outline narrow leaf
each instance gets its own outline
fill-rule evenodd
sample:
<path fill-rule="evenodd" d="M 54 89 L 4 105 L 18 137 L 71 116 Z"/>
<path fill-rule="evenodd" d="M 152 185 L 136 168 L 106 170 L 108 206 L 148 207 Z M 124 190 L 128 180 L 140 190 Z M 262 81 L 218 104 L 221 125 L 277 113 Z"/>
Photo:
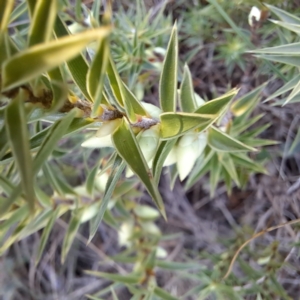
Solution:
<path fill-rule="evenodd" d="M 231 152 L 252 151 L 256 151 L 256 149 L 247 145 L 246 145 L 235 139 L 231 137 L 227 134 L 214 127 L 211 127 L 208 132 L 208 143 L 214 150 L 224 152 Z"/>
<path fill-rule="evenodd" d="M 187 65 L 185 65 L 184 68 L 184 72 L 182 81 L 180 89 L 180 105 L 183 112 L 194 112 L 196 108 L 196 104 L 194 91 L 192 79 L 190 71 Z"/>
<path fill-rule="evenodd" d="M 32 46 L 41 43 L 49 41 L 51 37 L 54 24 L 57 12 L 57 0 L 38 0 L 35 6 L 33 17 L 31 21 L 31 26 L 29 32 L 29 46 Z"/>
<path fill-rule="evenodd" d="M 167 139 L 177 137 L 182 135 L 188 131 L 194 129 L 199 128 L 200 126 L 204 127 L 208 125 L 212 120 L 216 119 L 216 115 L 207 114 L 185 113 L 164 113 L 160 115 L 161 123 L 161 131 L 160 131 L 162 139 Z"/>
<path fill-rule="evenodd" d="M 97 213 L 96 217 L 93 218 L 90 223 L 90 229 L 89 242 L 91 241 L 95 234 L 101 222 L 108 205 L 109 201 L 111 200 L 112 194 L 121 175 L 126 165 L 122 160 L 120 156 L 117 156 L 115 159 L 111 172 L 111 173 L 106 184 L 104 195 L 102 200 L 101 200 L 99 209 Z"/>
<path fill-rule="evenodd" d="M 14 2 L 14 0 L 1 0 L 0 5 L 1 9 L 0 10 L 0 35 L 2 35 L 7 29 L 11 12 L 13 8 Z"/>
<path fill-rule="evenodd" d="M 83 212 L 83 210 L 78 209 L 72 213 L 72 216 L 66 233 L 64 239 L 62 247 L 61 259 L 61 263 L 64 263 L 68 253 L 74 240 L 80 225 L 81 216 Z"/>
<path fill-rule="evenodd" d="M 54 224 L 57 219 L 59 215 L 59 208 L 58 208 L 54 211 L 53 212 L 51 217 L 50 217 L 48 222 L 46 226 L 43 230 L 43 232 L 40 241 L 38 251 L 35 262 L 36 266 L 37 265 L 41 258 L 43 252 L 45 248 L 47 240 L 48 240 L 49 236 Z"/>
<path fill-rule="evenodd" d="M 159 297 L 163 300 L 179 300 L 179 298 L 173 296 L 163 289 L 156 286 L 154 289 L 154 294 Z"/>
<path fill-rule="evenodd" d="M 287 23 L 293 24 L 297 24 L 300 25 L 300 19 L 294 15 L 284 10 L 278 8 L 274 6 L 264 3 L 265 7 L 266 6 L 275 14 L 283 21 Z"/>
<path fill-rule="evenodd" d="M 32 158 L 30 153 L 29 144 L 29 137 L 27 129 L 23 95 L 20 93 L 15 99 L 11 100 L 11 103 L 7 106 L 5 116 L 5 120 L 8 138 L 11 145 L 12 151 L 17 165 L 20 172 L 21 181 L 22 185 L 24 191 L 31 210 L 33 210 L 34 206 L 35 196 L 33 184 L 33 173 Z"/>
<path fill-rule="evenodd" d="M 91 101 L 91 99 L 86 86 L 86 79 L 89 68 L 88 64 L 84 57 L 80 52 L 76 57 L 70 60 L 66 63 L 73 79 L 77 86 L 80 90 L 87 100 Z M 61 20 L 59 16 L 57 16 L 54 29 L 55 33 L 58 38 L 70 35 L 69 31 L 67 27 L 63 21 Z"/>
<path fill-rule="evenodd" d="M 34 159 L 33 166 L 34 174 L 38 174 L 37 173 L 48 158 L 49 156 L 57 145 L 58 142 L 66 132 L 74 118 L 76 114 L 76 110 L 73 110 L 60 120 L 56 121 L 50 128 L 39 149 Z"/>
<path fill-rule="evenodd" d="M 134 274 L 121 275 L 117 274 L 108 273 L 93 271 L 88 271 L 90 270 L 84 272 L 87 274 L 93 276 L 104 278 L 108 279 L 112 281 L 121 283 L 126 284 L 136 284 L 140 282 L 141 278 L 141 277 Z"/>
<path fill-rule="evenodd" d="M 20 85 L 34 78 L 42 73 L 50 70 L 58 66 L 67 60 L 69 60 L 76 56 L 87 44 L 93 40 L 101 38 L 109 34 L 110 28 L 108 27 L 102 27 L 100 28 L 86 31 L 73 36 L 63 37 L 59 39 L 45 43 L 36 45 L 15 55 L 6 61 L 3 65 L 3 78 L 2 87 L 4 91 Z"/>
<path fill-rule="evenodd" d="M 94 103 L 93 106 L 92 117 L 97 116 L 98 109 L 102 99 L 102 94 L 104 79 L 109 58 L 109 43 L 108 38 L 104 38 L 98 41 L 98 48 L 96 53 L 94 57 L 90 68 L 87 75 L 87 88 L 90 95 Z"/>
<path fill-rule="evenodd" d="M 156 183 L 158 184 L 163 166 L 164 163 L 167 157 L 171 150 L 174 146 L 177 140 L 177 138 L 161 142 L 157 150 L 154 158 L 152 167 L 153 173 L 155 180 Z"/>
<path fill-rule="evenodd" d="M 119 154 L 127 163 L 131 169 L 141 180 L 144 184 L 149 193 L 152 197 L 155 203 L 163 216 L 166 218 L 164 206 L 162 199 L 159 193 L 151 171 L 148 166 L 137 142 L 136 138 L 132 132 L 129 125 L 127 121 L 123 118 L 121 125 L 116 130 L 112 135 L 112 139 L 116 149 Z"/>
<path fill-rule="evenodd" d="M 240 98 L 234 101 L 234 102 L 231 106 L 231 110 L 234 114 L 236 116 L 240 116 L 244 114 L 244 113 L 248 113 L 252 111 L 255 107 L 257 104 L 259 100 L 259 96 L 263 89 L 266 85 L 266 83 L 256 88 L 252 91 L 246 94 Z"/>
<path fill-rule="evenodd" d="M 159 97 L 161 109 L 165 112 L 174 112 L 176 108 L 177 79 L 178 57 L 178 47 L 177 26 L 176 22 L 172 31 L 167 50 L 163 65 L 163 67 L 160 79 L 159 88 Z"/>

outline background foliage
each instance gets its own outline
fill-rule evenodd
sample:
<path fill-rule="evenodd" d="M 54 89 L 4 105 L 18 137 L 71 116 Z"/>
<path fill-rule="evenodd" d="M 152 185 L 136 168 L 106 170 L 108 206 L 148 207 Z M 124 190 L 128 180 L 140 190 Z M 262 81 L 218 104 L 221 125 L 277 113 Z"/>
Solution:
<path fill-rule="evenodd" d="M 297 259 L 299 234 L 295 225 L 299 217 L 298 192 L 299 106 L 298 41 L 300 20 L 297 16 L 297 4 L 290 1 L 266 4 L 255 1 L 158 1 L 154 3 L 140 1 L 115 3 L 96 1 L 34 0 L 22 1 L 0 0 L 0 61 L 1 67 L 0 148 L 0 240 L 1 266 L 5 271 L 0 276 L 0 296 L 4 299 L 151 299 L 293 299 L 299 294 L 299 265 Z M 259 18 L 248 18 L 252 5 L 258 6 L 262 13 Z"/>

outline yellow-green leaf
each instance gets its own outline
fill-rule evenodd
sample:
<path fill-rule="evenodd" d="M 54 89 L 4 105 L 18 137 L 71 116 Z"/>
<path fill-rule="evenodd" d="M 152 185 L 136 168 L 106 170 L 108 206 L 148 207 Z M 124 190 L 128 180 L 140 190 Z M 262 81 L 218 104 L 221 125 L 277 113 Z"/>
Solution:
<path fill-rule="evenodd" d="M 33 45 L 49 41 L 51 38 L 53 30 L 53 27 L 57 13 L 57 0 L 38 0 L 35 6 L 33 17 L 31 21 L 31 26 L 29 32 L 29 46 L 33 46 Z"/>
<path fill-rule="evenodd" d="M 67 65 L 70 72 L 70 74 L 75 83 L 87 100 L 92 101 L 90 96 L 87 90 L 86 83 L 86 79 L 89 68 L 87 61 L 81 53 L 79 53 L 76 57 L 66 62 Z M 55 33 L 55 35 L 59 38 L 70 35 L 70 33 L 66 25 L 61 19 L 59 16 L 57 16 L 54 29 Z"/>
<path fill-rule="evenodd" d="M 77 232 L 81 223 L 81 217 L 84 211 L 82 210 L 84 209 L 78 209 L 75 211 L 73 211 L 71 219 L 66 233 L 64 239 L 62 247 L 61 260 L 61 261 L 63 264 L 69 251 L 73 242 Z"/>
<path fill-rule="evenodd" d="M 102 27 L 97 29 L 89 30 L 79 34 L 60 38 L 60 39 L 41 44 L 36 45 L 13 56 L 3 64 L 3 70 L 2 87 L 4 91 L 20 85 L 28 81 L 45 72 L 55 68 L 65 61 L 75 57 L 90 41 L 107 36 L 110 31 L 110 27 Z"/>
<path fill-rule="evenodd" d="M 93 218 L 90 223 L 90 229 L 89 242 L 91 241 L 95 234 L 101 222 L 108 205 L 108 204 L 111 199 L 113 192 L 120 177 L 126 165 L 122 160 L 120 156 L 116 156 L 111 172 L 111 173 L 106 184 L 105 189 L 104 195 L 100 203 L 100 204 L 96 217 Z"/>
<path fill-rule="evenodd" d="M 234 114 L 236 116 L 240 116 L 244 114 L 245 113 L 249 113 L 254 109 L 257 104 L 259 100 L 259 96 L 261 92 L 266 85 L 266 83 L 256 88 L 252 91 L 243 96 L 235 101 L 234 102 L 231 106 L 231 110 Z"/>
<path fill-rule="evenodd" d="M 7 131 L 7 135 L 11 146 L 14 157 L 20 173 L 21 181 L 23 189 L 30 207 L 32 209 L 34 208 L 35 196 L 34 188 L 33 183 L 33 171 L 32 158 L 30 153 L 29 142 L 29 137 L 26 120 L 24 104 L 24 98 L 23 93 L 20 92 L 17 97 L 13 99 L 6 109 L 5 118 L 5 122 Z"/>
<path fill-rule="evenodd" d="M 165 112 L 174 112 L 176 108 L 177 81 L 178 56 L 178 47 L 177 26 L 176 22 L 172 31 L 167 50 L 163 65 L 162 73 L 161 74 L 159 86 L 159 97 L 161 109 Z"/>
<path fill-rule="evenodd" d="M 218 129 L 214 127 L 211 127 L 208 131 L 208 143 L 214 150 L 224 152 L 235 152 L 252 151 L 256 151 L 256 149 L 247 145 L 244 144 Z"/>
<path fill-rule="evenodd" d="M 7 26 L 9 22 L 10 15 L 13 8 L 14 2 L 14 0 L 1 0 L 0 3 L 0 8 L 1 6 L 0 13 L 0 35 L 1 35 L 7 30 Z"/>
<path fill-rule="evenodd" d="M 191 74 L 189 69 L 187 65 L 184 66 L 184 71 L 182 80 L 180 88 L 180 102 L 181 110 L 184 112 L 194 112 L 196 108 L 196 103 L 195 96 Z"/>
<path fill-rule="evenodd" d="M 121 125 L 119 126 L 113 134 L 112 137 L 113 142 L 118 153 L 126 162 L 134 173 L 139 177 L 144 184 L 149 193 L 153 199 L 158 208 L 165 218 L 165 211 L 163 202 L 153 177 L 152 173 L 147 164 L 136 139 L 129 126 L 128 122 L 123 118 Z"/>
<path fill-rule="evenodd" d="M 104 38 L 98 41 L 98 48 L 96 53 L 94 57 L 90 68 L 87 75 L 87 88 L 90 95 L 94 103 L 93 105 L 92 116 L 93 117 L 97 116 L 98 109 L 102 99 L 102 94 L 104 79 L 109 58 L 109 42 L 108 38 Z"/>
<path fill-rule="evenodd" d="M 166 139 L 173 138 L 182 135 L 186 132 L 190 130 L 195 129 L 201 126 L 204 127 L 210 123 L 210 122 L 216 118 L 216 115 L 211 114 L 185 113 L 164 113 L 160 115 L 161 123 L 161 138 Z"/>

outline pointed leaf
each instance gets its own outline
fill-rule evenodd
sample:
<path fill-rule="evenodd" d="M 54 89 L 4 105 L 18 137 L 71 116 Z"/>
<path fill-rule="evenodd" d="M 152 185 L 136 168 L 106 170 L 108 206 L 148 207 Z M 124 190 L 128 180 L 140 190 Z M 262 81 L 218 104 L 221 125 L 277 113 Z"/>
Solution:
<path fill-rule="evenodd" d="M 294 66 L 299 67 L 300 67 L 300 55 L 269 55 L 265 54 L 267 55 L 255 55 L 256 57 L 261 58 L 268 60 L 277 62 Z"/>
<path fill-rule="evenodd" d="M 220 158 L 220 162 L 226 170 L 227 172 L 230 176 L 232 180 L 236 183 L 239 188 L 240 186 L 240 184 L 236 170 L 235 163 L 235 162 L 232 158 L 230 154 L 226 153 L 222 153 L 219 157 Z"/>
<path fill-rule="evenodd" d="M 7 30 L 8 22 L 9 24 L 10 15 L 14 5 L 14 0 L 2 0 L 0 4 L 1 5 L 0 16 L 0 36 Z"/>
<path fill-rule="evenodd" d="M 108 35 L 110 28 L 108 27 L 102 27 L 97 29 L 89 30 L 79 34 L 60 38 L 60 39 L 41 44 L 36 45 L 15 55 L 6 61 L 3 65 L 3 79 L 2 86 L 3 90 L 8 90 L 24 83 L 34 78 L 44 72 L 51 70 L 64 62 L 64 61 L 69 60 L 76 56 L 87 44 L 93 40 L 101 38 Z"/>
<path fill-rule="evenodd" d="M 160 115 L 161 123 L 161 131 L 160 131 L 162 139 L 167 139 L 176 137 L 180 136 L 189 131 L 196 128 L 201 127 L 205 128 L 212 120 L 216 119 L 216 115 L 207 114 L 185 113 L 164 113 Z"/>
<path fill-rule="evenodd" d="M 72 213 L 72 216 L 66 233 L 64 239 L 62 247 L 61 259 L 61 263 L 64 263 L 68 253 L 74 240 L 80 225 L 81 217 L 83 213 L 83 210 L 78 209 Z"/>
<path fill-rule="evenodd" d="M 264 54 L 275 54 L 288 56 L 291 55 L 300 56 L 300 42 L 296 42 L 298 43 L 293 43 L 277 46 L 273 47 L 269 47 L 261 49 L 253 50 L 255 51 L 250 51 L 251 53 Z"/>
<path fill-rule="evenodd" d="M 163 300 L 179 300 L 179 298 L 173 296 L 163 289 L 157 286 L 154 289 L 154 294 L 159 297 Z"/>
<path fill-rule="evenodd" d="M 161 109 L 165 112 L 174 112 L 176 108 L 177 81 L 178 56 L 178 47 L 177 26 L 176 22 L 172 31 L 167 50 L 163 65 L 162 73 L 161 74 L 159 86 L 159 97 Z"/>
<path fill-rule="evenodd" d="M 195 112 L 195 113 L 200 114 L 210 114 L 218 115 L 222 113 L 227 107 L 230 102 L 236 94 L 237 94 L 238 90 L 234 89 L 227 93 L 215 99 L 209 101 L 198 108 Z"/>
<path fill-rule="evenodd" d="M 254 109 L 257 104 L 259 100 L 259 96 L 263 89 L 266 85 L 266 83 L 256 88 L 252 91 L 246 94 L 240 98 L 235 101 L 234 102 L 231 106 L 231 110 L 234 114 L 236 116 L 240 116 L 247 112 L 248 113 Z"/>
<path fill-rule="evenodd" d="M 141 180 L 144 184 L 149 193 L 153 199 L 158 208 L 165 218 L 165 214 L 164 205 L 162 199 L 159 193 L 151 171 L 148 166 L 144 158 L 137 141 L 129 126 L 128 122 L 123 118 L 122 123 L 116 130 L 112 135 L 112 139 L 116 149 L 120 156 L 124 159 L 131 169 Z"/>
<path fill-rule="evenodd" d="M 38 251 L 35 262 L 37 265 L 40 260 L 46 245 L 48 239 L 51 231 L 55 222 L 59 216 L 59 208 L 58 208 L 54 211 L 53 212 L 51 217 L 50 217 L 46 226 L 43 230 L 43 232 L 40 241 Z"/>
<path fill-rule="evenodd" d="M 7 135 L 11 146 L 14 157 L 20 173 L 21 180 L 22 186 L 26 196 L 26 200 L 27 200 L 31 209 L 34 209 L 35 194 L 33 186 L 33 172 L 32 159 L 29 148 L 29 133 L 28 135 L 26 120 L 24 104 L 24 95 L 20 92 L 18 96 L 14 99 L 10 101 L 12 102 L 6 107 L 5 122 L 7 131 Z"/>
<path fill-rule="evenodd" d="M 90 68 L 87 75 L 87 88 L 90 95 L 94 103 L 93 106 L 92 117 L 97 116 L 98 111 L 102 98 L 102 93 L 105 75 L 109 58 L 109 43 L 108 38 L 104 38 L 98 41 L 98 48 L 96 53 L 94 57 Z"/>
<path fill-rule="evenodd" d="M 172 148 L 173 148 L 177 140 L 177 138 L 175 138 L 170 140 L 164 141 L 162 141 L 159 146 L 154 157 L 152 167 L 154 177 L 156 182 L 158 183 L 160 178 L 161 172 L 165 161 Z"/>
<path fill-rule="evenodd" d="M 265 7 L 266 6 L 275 14 L 283 21 L 287 23 L 293 24 L 297 24 L 300 25 L 300 19 L 294 15 L 284 10 L 278 8 L 274 6 L 264 3 Z"/>
<path fill-rule="evenodd" d="M 38 174 L 37 173 L 45 162 L 46 162 L 49 156 L 57 145 L 58 142 L 66 132 L 74 118 L 76 114 L 76 110 L 73 110 L 60 120 L 56 121 L 50 128 L 39 149 L 34 159 L 33 166 L 33 170 L 34 174 Z"/>
<path fill-rule="evenodd" d="M 90 227 L 89 242 L 91 241 L 97 231 L 106 210 L 109 202 L 111 199 L 113 192 L 120 177 L 126 165 L 122 160 L 120 156 L 116 156 L 111 172 L 111 173 L 106 184 L 103 199 L 101 200 L 99 208 L 96 217 L 93 218 L 90 223 Z"/>
<path fill-rule="evenodd" d="M 180 105 L 183 112 L 194 112 L 196 108 L 195 94 L 194 91 L 191 73 L 187 65 L 185 65 L 184 68 L 184 72 L 182 82 L 180 88 Z"/>
<path fill-rule="evenodd" d="M 49 41 L 52 35 L 53 27 L 55 20 L 57 12 L 57 0 L 38 0 L 36 4 L 33 16 L 31 22 L 31 26 L 29 32 L 29 46 L 32 46 L 41 43 Z"/>
<path fill-rule="evenodd" d="M 86 79 L 89 68 L 88 64 L 83 56 L 80 52 L 79 55 L 74 58 L 70 60 L 66 63 L 73 79 L 77 86 L 80 90 L 87 100 L 91 101 L 91 99 L 86 86 Z M 61 20 L 59 16 L 57 16 L 54 29 L 55 33 L 58 38 L 70 35 L 70 33 L 65 23 Z"/>
<path fill-rule="evenodd" d="M 227 134 L 214 127 L 211 127 L 208 132 L 208 143 L 214 150 L 224 152 L 231 152 L 252 151 L 256 151 L 256 149 L 246 145 L 235 139 L 231 137 Z"/>
<path fill-rule="evenodd" d="M 142 278 L 141 277 L 134 274 L 129 274 L 123 275 L 108 273 L 93 271 L 88 271 L 90 270 L 84 272 L 87 274 L 93 276 L 104 278 L 108 279 L 112 281 L 121 283 L 125 284 L 129 284 L 131 285 L 136 284 L 140 282 Z"/>

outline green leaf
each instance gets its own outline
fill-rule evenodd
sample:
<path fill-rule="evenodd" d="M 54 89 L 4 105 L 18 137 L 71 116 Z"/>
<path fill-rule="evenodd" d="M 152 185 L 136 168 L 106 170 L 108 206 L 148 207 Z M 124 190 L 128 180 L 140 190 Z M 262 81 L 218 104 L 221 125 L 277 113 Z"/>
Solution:
<path fill-rule="evenodd" d="M 274 6 L 264 3 L 265 7 L 266 6 L 275 14 L 283 21 L 287 23 L 293 24 L 297 24 L 300 25 L 300 19 L 294 15 L 285 11 L 285 10 L 280 9 Z"/>
<path fill-rule="evenodd" d="M 102 98 L 102 93 L 104 81 L 104 78 L 106 71 L 109 58 L 109 42 L 108 38 L 104 38 L 98 41 L 98 48 L 93 59 L 92 63 L 87 75 L 87 88 L 91 98 L 93 100 L 94 104 L 93 103 L 92 117 L 97 116 L 98 111 Z"/>
<path fill-rule="evenodd" d="M 54 112 L 59 110 L 64 104 L 67 100 L 68 92 L 68 87 L 66 83 L 65 83 L 60 70 L 59 67 L 56 68 L 48 72 L 49 77 L 52 78 L 50 82 L 53 96 L 51 106 L 51 110 L 48 112 Z"/>
<path fill-rule="evenodd" d="M 170 261 L 156 260 L 156 266 L 160 268 L 165 270 L 176 271 L 181 271 L 193 269 L 197 268 L 201 268 L 201 266 L 199 265 L 195 265 L 195 263 L 190 262 L 178 262 Z"/>
<path fill-rule="evenodd" d="M 173 296 L 163 289 L 156 286 L 154 289 L 154 294 L 164 300 L 179 300 L 179 298 Z"/>
<path fill-rule="evenodd" d="M 233 160 L 235 165 L 239 165 L 243 167 L 247 168 L 256 172 L 264 173 L 267 174 L 267 171 L 261 165 L 261 164 L 255 162 L 251 159 L 244 153 L 232 153 L 230 154 Z"/>
<path fill-rule="evenodd" d="M 208 143 L 214 150 L 222 152 L 233 152 L 252 151 L 256 151 L 256 149 L 244 144 L 237 140 L 231 137 L 227 134 L 214 127 L 211 127 L 208 132 Z"/>
<path fill-rule="evenodd" d="M 194 91 L 191 73 L 187 65 L 184 65 L 184 70 L 182 82 L 180 88 L 180 102 L 181 110 L 184 112 L 194 112 L 196 108 L 196 104 Z"/>
<path fill-rule="evenodd" d="M 119 106 L 122 107 L 124 107 L 124 100 L 122 96 L 121 89 L 121 80 L 116 69 L 114 62 L 113 62 L 111 56 L 107 67 L 107 73 L 110 84 L 110 87 L 114 95 L 114 97 L 117 101 Z"/>
<path fill-rule="evenodd" d="M 298 74 L 280 88 L 277 90 L 265 100 L 263 101 L 266 102 L 272 100 L 277 97 L 287 92 L 295 87 L 296 85 L 300 80 L 300 74 Z"/>
<path fill-rule="evenodd" d="M 147 114 L 145 110 L 141 104 L 135 96 L 123 82 L 122 83 L 121 90 L 123 97 L 125 105 L 125 107 L 129 104 L 135 114 L 143 116 L 147 116 Z"/>
<path fill-rule="evenodd" d="M 0 189 L 5 193 L 8 195 L 12 194 L 11 193 L 15 187 L 9 180 L 0 174 Z"/>
<path fill-rule="evenodd" d="M 185 186 L 185 190 L 187 190 L 193 186 L 199 179 L 202 176 L 210 170 L 210 161 L 212 158 L 215 152 L 214 151 L 210 151 L 205 157 L 204 159 L 203 156 L 201 161 L 200 159 L 200 164 L 197 165 L 199 166 L 194 168 L 194 169 L 188 178 L 188 179 Z"/>
<path fill-rule="evenodd" d="M 42 167 L 43 173 L 53 189 L 60 195 L 63 196 L 67 194 L 76 195 L 76 194 L 73 189 L 60 174 L 56 172 L 50 164 L 46 162 L 44 162 Z"/>
<path fill-rule="evenodd" d="M 235 95 L 237 94 L 238 90 L 234 89 L 215 99 L 209 101 L 198 108 L 195 112 L 195 113 L 200 114 L 220 115 L 227 107 L 230 102 Z"/>
<path fill-rule="evenodd" d="M 42 254 L 44 250 L 51 231 L 55 222 L 59 216 L 60 209 L 58 208 L 52 212 L 52 216 L 50 217 L 46 226 L 43 231 L 40 241 L 38 251 L 35 262 L 36 266 L 37 265 L 41 258 Z"/>
<path fill-rule="evenodd" d="M 172 31 L 167 50 L 163 65 L 162 72 L 160 77 L 159 90 L 159 97 L 161 109 L 165 112 L 174 112 L 176 108 L 177 80 L 178 56 L 178 45 L 177 28 L 177 24 L 175 23 Z"/>
<path fill-rule="evenodd" d="M 62 265 L 64 263 L 68 253 L 74 240 L 80 225 L 81 217 L 83 213 L 83 211 L 82 209 L 78 209 L 74 211 L 73 211 L 71 219 L 66 233 L 64 239 L 62 247 L 61 260 Z"/>
<path fill-rule="evenodd" d="M 177 138 L 173 139 L 165 141 L 161 141 L 154 157 L 153 160 L 152 168 L 155 181 L 158 184 L 160 178 L 163 165 L 166 159 L 172 148 L 173 148 L 177 141 Z"/>
<path fill-rule="evenodd" d="M 299 95 L 300 91 L 300 80 L 295 86 L 290 94 L 284 103 L 284 105 L 288 103 L 293 101 L 296 97 L 297 96 Z"/>
<path fill-rule="evenodd" d="M 95 183 L 95 179 L 97 174 L 98 173 L 101 160 L 99 159 L 98 161 L 89 174 L 88 174 L 86 182 L 86 188 L 87 192 L 91 195 L 93 195 Z"/>
<path fill-rule="evenodd" d="M 205 127 L 210 124 L 212 120 L 216 119 L 216 115 L 203 114 L 191 113 L 164 113 L 160 115 L 161 123 L 161 128 L 160 133 L 162 139 L 167 139 L 177 137 L 182 135 L 190 130 L 195 129 L 201 127 Z"/>
<path fill-rule="evenodd" d="M 148 166 L 138 144 L 136 138 L 132 132 L 129 125 L 127 121 L 123 118 L 121 125 L 116 129 L 112 136 L 112 139 L 116 149 L 119 154 L 127 163 L 132 170 L 141 180 L 144 184 L 149 193 L 163 216 L 166 218 L 164 206 L 162 199 L 159 193 L 151 171 Z"/>
<path fill-rule="evenodd" d="M 214 197 L 215 191 L 218 183 L 220 179 L 221 169 L 222 166 L 219 161 L 218 156 L 219 155 L 215 154 L 210 161 L 210 179 L 209 183 L 210 195 L 211 198 Z"/>
<path fill-rule="evenodd" d="M 300 42 L 296 42 L 298 43 L 294 43 L 277 46 L 273 47 L 269 47 L 261 49 L 257 49 L 253 51 L 249 51 L 252 53 L 263 54 L 275 54 L 287 56 L 291 55 L 300 56 Z"/>
<path fill-rule="evenodd" d="M 8 90 L 29 81 L 42 73 L 50 70 L 58 66 L 67 60 L 69 60 L 76 56 L 90 41 L 97 39 L 102 38 L 108 35 L 110 31 L 110 27 L 102 27 L 100 28 L 86 31 L 73 36 L 63 37 L 59 39 L 45 43 L 36 45 L 13 56 L 6 61 L 3 65 L 3 70 L 2 87 L 4 91 Z"/>
<path fill-rule="evenodd" d="M 226 170 L 227 172 L 230 176 L 232 180 L 236 183 L 239 188 L 240 186 L 240 184 L 236 170 L 235 163 L 234 159 L 232 159 L 231 155 L 227 153 L 223 153 L 219 155 L 219 158 L 220 162 Z"/>
<path fill-rule="evenodd" d="M 31 22 L 31 26 L 29 31 L 28 42 L 29 46 L 32 46 L 41 43 L 49 41 L 51 39 L 53 27 L 55 20 L 57 12 L 57 0 L 38 0 L 36 4 L 33 16 Z"/>
<path fill-rule="evenodd" d="M 0 10 L 0 37 L 6 30 L 7 32 L 7 28 L 9 21 L 10 15 L 14 5 L 14 0 L 1 0 L 0 5 L 1 9 Z"/>
<path fill-rule="evenodd" d="M 23 189 L 25 193 L 27 201 L 31 210 L 33 210 L 34 206 L 35 198 L 35 194 L 33 184 L 33 173 L 32 158 L 30 153 L 29 142 L 29 136 L 28 134 L 26 120 L 24 104 L 24 95 L 20 92 L 16 98 L 12 100 L 10 104 L 7 106 L 5 116 L 5 122 L 7 131 L 7 135 L 9 140 L 16 163 L 20 172 L 21 181 Z"/>
<path fill-rule="evenodd" d="M 122 160 L 120 156 L 117 156 L 115 159 L 111 172 L 111 173 L 106 184 L 104 195 L 102 200 L 101 200 L 99 208 L 96 216 L 91 220 L 90 225 L 90 229 L 89 242 L 91 241 L 97 231 L 106 210 L 109 202 L 111 199 L 113 192 L 120 177 L 126 165 Z"/>
<path fill-rule="evenodd" d="M 259 96 L 263 89 L 266 85 L 266 83 L 265 83 L 251 91 L 251 92 L 246 94 L 240 98 L 234 101 L 234 102 L 231 106 L 231 110 L 234 114 L 236 116 L 240 116 L 244 114 L 244 113 L 248 113 L 252 111 L 256 106 L 259 100 L 260 100 Z"/>
<path fill-rule="evenodd" d="M 296 25 L 297 24 L 290 24 L 288 23 L 275 20 L 269 20 L 275 24 L 287 29 L 296 33 L 299 35 L 300 33 L 300 24 Z"/>
<path fill-rule="evenodd" d="M 91 101 L 91 99 L 86 86 L 86 79 L 89 68 L 88 64 L 83 55 L 80 53 L 79 55 L 72 59 L 66 62 L 67 65 L 71 75 L 75 83 L 87 100 Z M 68 28 L 60 18 L 61 17 L 57 16 L 54 29 L 57 37 L 61 37 L 70 35 Z"/>
<path fill-rule="evenodd" d="M 300 56 L 298 55 L 255 55 L 256 57 L 261 58 L 268 60 L 277 62 L 294 66 L 299 67 L 300 67 Z"/>
<path fill-rule="evenodd" d="M 51 126 L 38 151 L 34 159 L 33 166 L 34 174 L 38 174 L 37 173 L 57 145 L 58 142 L 66 132 L 70 125 L 76 115 L 76 110 L 72 110 L 71 112 L 66 115 L 63 119 L 57 121 Z"/>
<path fill-rule="evenodd" d="M 111 58 L 109 64 L 107 73 L 109 78 L 111 91 L 112 89 L 114 96 L 118 103 L 121 107 L 125 106 L 125 109 L 128 117 L 132 123 L 136 123 L 136 114 L 139 115 L 146 116 L 147 114 L 143 107 L 134 95 L 122 81 L 114 64 Z"/>
<path fill-rule="evenodd" d="M 134 274 L 130 274 L 122 275 L 115 274 L 102 272 L 92 271 L 87 270 L 87 271 L 84 272 L 89 275 L 99 277 L 108 279 L 112 281 L 121 283 L 126 284 L 131 284 L 129 285 L 138 284 L 141 280 L 142 279 L 141 277 Z"/>

